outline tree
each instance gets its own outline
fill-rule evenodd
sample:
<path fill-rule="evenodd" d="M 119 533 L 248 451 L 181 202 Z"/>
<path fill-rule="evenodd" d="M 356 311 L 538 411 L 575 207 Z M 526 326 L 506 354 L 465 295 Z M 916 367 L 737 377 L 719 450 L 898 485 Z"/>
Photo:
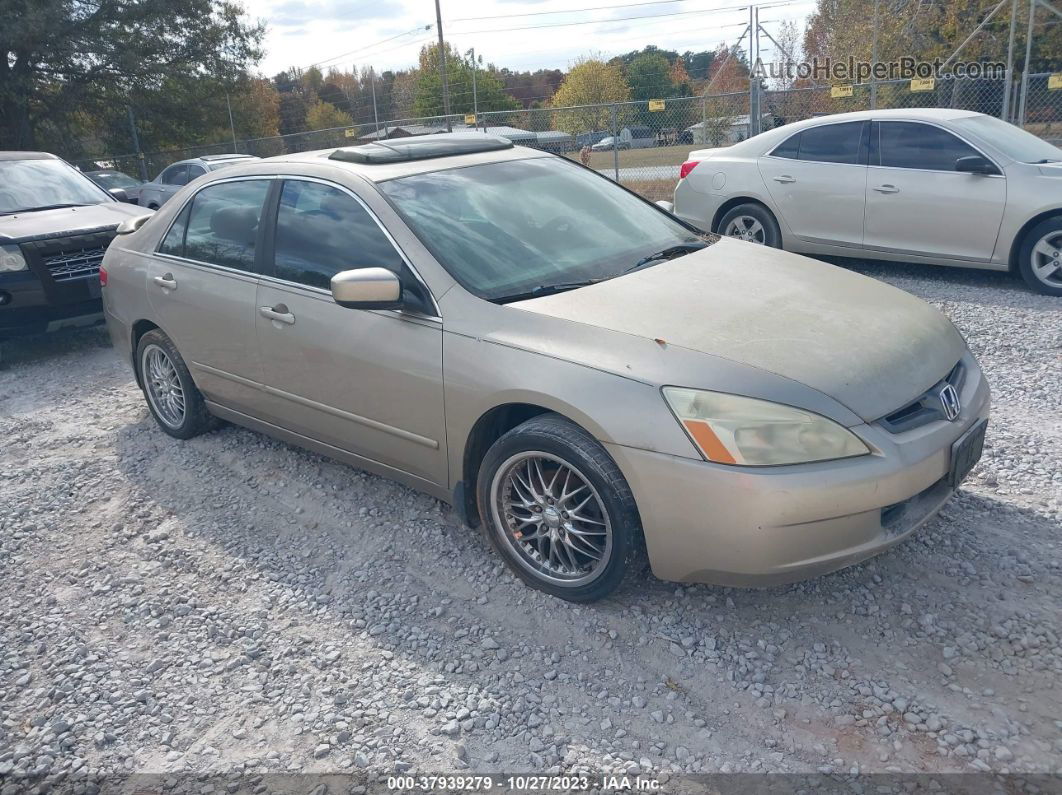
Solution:
<path fill-rule="evenodd" d="M 475 92 L 473 92 L 473 66 L 451 44 L 446 43 L 446 60 L 450 99 L 450 110 L 452 114 L 472 113 L 474 106 L 481 112 L 512 110 L 518 109 L 521 105 L 507 93 L 494 65 L 489 65 L 485 68 L 477 64 L 475 68 Z M 413 106 L 414 114 L 418 116 L 441 116 L 444 112 L 438 44 L 432 44 L 421 48 Z"/>
<path fill-rule="evenodd" d="M 341 111 L 333 105 L 322 100 L 318 100 L 315 104 L 310 107 L 306 115 L 306 126 L 312 131 L 349 127 L 353 126 L 353 118 L 347 113 Z"/>
<path fill-rule="evenodd" d="M 617 63 L 607 63 L 597 58 L 585 58 L 575 62 L 550 102 L 554 108 L 625 102 L 630 99 L 631 90 L 623 73 L 622 67 Z M 611 113 L 609 107 L 596 107 L 554 112 L 554 128 L 575 135 L 586 132 L 610 129 Z"/>
<path fill-rule="evenodd" d="M 627 67 L 627 75 L 633 99 L 640 101 L 677 96 L 676 87 L 670 78 L 671 66 L 666 57 L 659 53 L 645 53 L 634 58 Z"/>
<path fill-rule="evenodd" d="M 162 84 L 198 80 L 228 80 L 259 59 L 263 26 L 247 21 L 240 5 L 226 0 L 141 0 L 134 3 L 81 0 L 5 0 L 0 29 L 0 149 L 34 148 L 39 142 L 56 140 L 77 115 L 126 107 L 131 93 L 161 88 Z"/>

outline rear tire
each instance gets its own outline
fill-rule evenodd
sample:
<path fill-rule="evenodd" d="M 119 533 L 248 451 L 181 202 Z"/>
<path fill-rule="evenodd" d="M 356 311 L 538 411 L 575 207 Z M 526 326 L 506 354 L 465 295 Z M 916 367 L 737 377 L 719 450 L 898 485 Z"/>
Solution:
<path fill-rule="evenodd" d="M 781 236 L 779 227 L 772 213 L 763 206 L 755 203 L 746 203 L 734 207 L 725 214 L 718 224 L 717 232 L 722 235 L 752 243 L 781 249 Z"/>
<path fill-rule="evenodd" d="M 136 361 L 138 374 L 149 410 L 162 430 L 174 438 L 189 439 L 211 430 L 217 426 L 217 420 L 208 412 L 203 397 L 195 385 L 184 361 L 171 339 L 162 330 L 154 329 L 144 334 L 138 343 Z"/>
<path fill-rule="evenodd" d="M 1018 270 L 1025 281 L 1032 289 L 1043 294 L 1062 297 L 1062 215 L 1043 220 L 1029 230 L 1023 239 L 1018 258 Z"/>
<path fill-rule="evenodd" d="M 627 572 L 635 569 L 642 542 L 641 524 L 633 495 L 614 461 L 596 440 L 579 427 L 555 413 L 532 418 L 501 436 L 484 455 L 477 482 L 477 499 L 482 528 L 495 550 L 519 578 L 532 587 L 571 602 L 590 602 L 606 597 L 619 586 Z"/>

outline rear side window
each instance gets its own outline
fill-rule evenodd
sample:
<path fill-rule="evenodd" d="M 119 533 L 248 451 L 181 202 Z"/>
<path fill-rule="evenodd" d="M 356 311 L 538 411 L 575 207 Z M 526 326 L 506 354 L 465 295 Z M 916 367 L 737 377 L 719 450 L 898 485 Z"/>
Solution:
<path fill-rule="evenodd" d="M 877 126 L 879 131 L 879 141 L 880 165 L 885 167 L 943 171 L 955 171 L 956 160 L 962 157 L 981 155 L 976 150 L 952 134 L 935 126 L 913 122 L 878 122 Z"/>
<path fill-rule="evenodd" d="M 352 197 L 339 189 L 318 183 L 292 180 L 284 182 L 278 210 L 274 251 L 274 276 L 279 279 L 328 290 L 332 276 L 342 271 L 366 267 L 383 267 L 402 275 L 403 262 L 398 252 L 365 208 Z"/>
<path fill-rule="evenodd" d="M 206 173 L 206 170 L 202 166 L 194 165 L 188 165 L 188 174 L 187 181 L 191 181 Z"/>
<path fill-rule="evenodd" d="M 799 132 L 790 137 L 772 151 L 771 154 L 776 157 L 794 159 L 798 158 L 801 135 Z"/>
<path fill-rule="evenodd" d="M 798 159 L 807 161 L 848 164 L 860 164 L 860 146 L 864 124 L 864 121 L 824 125 L 803 130 L 799 135 L 799 146 Z"/>
<path fill-rule="evenodd" d="M 180 257 L 184 256 L 185 237 L 191 206 L 187 204 L 173 223 L 169 231 L 159 247 L 158 252 Z"/>
<path fill-rule="evenodd" d="M 269 180 L 245 180 L 212 185 L 198 192 L 193 199 L 188 218 L 185 240 L 184 257 L 197 261 L 245 271 L 253 271 L 257 233 L 263 205 L 270 184 Z"/>

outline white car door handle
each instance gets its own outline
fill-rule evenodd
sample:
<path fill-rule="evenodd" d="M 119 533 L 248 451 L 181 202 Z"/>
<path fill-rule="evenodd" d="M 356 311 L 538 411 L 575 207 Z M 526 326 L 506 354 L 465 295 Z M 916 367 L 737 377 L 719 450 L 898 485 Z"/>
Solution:
<path fill-rule="evenodd" d="M 874 187 L 873 189 L 878 192 L 883 193 L 895 193 L 899 192 L 899 188 L 893 185 L 889 184 L 884 184 Z"/>
<path fill-rule="evenodd" d="M 260 307 L 259 311 L 261 315 L 272 320 L 288 325 L 293 325 L 295 322 L 295 317 L 292 313 L 285 311 L 277 311 L 281 309 L 286 310 L 282 305 L 276 308 L 266 307 Z"/>
<path fill-rule="evenodd" d="M 795 178 L 789 175 L 781 175 L 773 178 L 774 180 L 780 183 L 786 184 L 795 182 L 797 180 Z"/>
<path fill-rule="evenodd" d="M 162 276 L 158 276 L 154 277 L 154 282 L 158 285 L 169 290 L 177 290 L 177 282 L 170 273 L 168 273 Z"/>

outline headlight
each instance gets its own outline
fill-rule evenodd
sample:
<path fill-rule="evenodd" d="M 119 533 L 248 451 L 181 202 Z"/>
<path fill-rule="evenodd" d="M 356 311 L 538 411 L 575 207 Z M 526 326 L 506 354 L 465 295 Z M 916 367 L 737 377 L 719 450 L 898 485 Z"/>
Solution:
<path fill-rule="evenodd" d="M 722 393 L 665 386 L 663 393 L 671 408 L 706 460 L 718 463 L 751 466 L 765 466 L 804 463 L 865 455 L 871 452 L 861 440 L 841 425 L 818 415 L 792 407 L 761 400 Z"/>
<path fill-rule="evenodd" d="M 29 267 L 18 245 L 0 245 L 0 273 L 5 272 L 12 272 L 25 270 Z"/>

